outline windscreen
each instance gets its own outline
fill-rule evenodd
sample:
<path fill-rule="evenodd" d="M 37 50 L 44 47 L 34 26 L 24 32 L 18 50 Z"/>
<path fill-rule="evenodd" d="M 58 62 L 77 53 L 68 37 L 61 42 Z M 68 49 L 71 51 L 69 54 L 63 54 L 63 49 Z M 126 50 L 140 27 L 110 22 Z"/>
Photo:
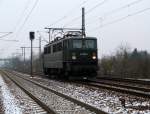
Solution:
<path fill-rule="evenodd" d="M 78 40 L 80 39 L 76 40 L 73 40 L 73 48 L 80 48 L 78 49 L 82 48 L 82 40 Z"/>
<path fill-rule="evenodd" d="M 96 48 L 96 44 L 95 40 L 85 40 L 83 44 L 84 48 L 91 49 L 92 49 Z"/>
<path fill-rule="evenodd" d="M 96 47 L 96 40 L 90 39 L 78 39 L 76 40 L 77 39 L 73 40 L 73 48 L 74 48 L 78 49 L 76 48 L 81 49 L 81 48 L 88 49 L 95 49 Z"/>

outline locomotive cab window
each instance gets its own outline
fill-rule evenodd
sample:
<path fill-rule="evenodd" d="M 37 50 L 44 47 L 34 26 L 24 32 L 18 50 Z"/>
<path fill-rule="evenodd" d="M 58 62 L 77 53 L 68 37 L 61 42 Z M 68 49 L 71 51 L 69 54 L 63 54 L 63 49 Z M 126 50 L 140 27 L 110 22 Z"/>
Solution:
<path fill-rule="evenodd" d="M 76 40 L 73 40 L 73 48 L 78 48 L 78 49 L 82 48 L 82 40 L 78 40 L 80 39 Z"/>
<path fill-rule="evenodd" d="M 80 48 L 87 49 L 95 49 L 96 47 L 96 40 L 90 39 L 76 39 L 78 40 L 74 39 L 72 45 L 74 49 L 82 49 Z"/>
<path fill-rule="evenodd" d="M 94 40 L 85 40 L 84 43 L 84 48 L 91 49 L 92 49 L 96 48 L 96 41 Z"/>

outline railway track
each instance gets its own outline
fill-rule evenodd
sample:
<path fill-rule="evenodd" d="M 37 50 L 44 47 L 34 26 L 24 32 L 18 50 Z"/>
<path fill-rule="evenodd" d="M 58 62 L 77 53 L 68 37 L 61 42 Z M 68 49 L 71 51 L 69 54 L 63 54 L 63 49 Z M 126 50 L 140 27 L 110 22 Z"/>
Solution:
<path fill-rule="evenodd" d="M 149 81 L 144 81 L 140 80 L 142 81 L 138 80 L 129 79 L 125 80 L 127 79 L 121 79 L 121 78 L 117 80 L 115 79 L 117 78 L 113 79 L 112 77 L 111 81 L 109 78 L 108 80 L 104 78 L 104 80 L 102 77 L 101 79 L 97 79 L 98 82 L 102 83 L 106 83 L 106 84 L 110 83 L 110 85 L 114 86 L 112 85 L 116 86 L 120 85 L 120 87 L 123 87 L 137 90 L 146 92 L 150 92 L 150 81 L 148 84 L 147 82 Z"/>
<path fill-rule="evenodd" d="M 83 83 L 83 81 L 81 82 L 75 81 L 75 83 L 81 83 L 92 86 L 100 88 L 108 89 L 111 90 L 123 93 L 128 94 L 139 96 L 146 98 L 150 98 L 150 81 L 139 80 L 129 79 L 114 78 L 106 77 L 102 77 L 100 78 L 100 77 L 94 80 L 88 80 L 88 81 Z M 39 74 L 37 75 L 43 76 L 44 76 L 43 74 Z M 36 76 L 37 74 L 37 73 L 35 74 Z"/>
<path fill-rule="evenodd" d="M 61 113 L 62 114 L 62 113 L 64 110 L 57 109 L 57 107 L 55 106 L 51 106 L 48 104 L 44 102 L 39 98 L 31 92 L 30 88 L 34 86 L 34 87 L 42 89 L 42 91 L 44 91 L 48 93 L 53 93 L 50 95 L 49 96 L 55 95 L 53 96 L 62 97 L 60 98 L 64 100 L 61 102 L 66 102 L 66 101 L 71 104 L 69 105 L 74 105 L 79 108 L 77 109 L 80 110 L 78 111 L 76 110 L 78 113 L 79 114 L 81 114 L 78 112 L 80 111 L 81 113 L 86 112 L 84 113 L 97 114 L 107 114 L 107 113 L 99 109 L 88 104 L 87 104 L 75 99 L 61 93 L 49 88 L 46 86 L 34 81 L 31 79 L 25 77 L 17 73 L 16 73 L 9 71 L 3 71 L 4 74 L 9 78 L 24 91 L 33 99 L 48 113 L 51 114 Z M 76 112 L 75 111 L 74 107 L 71 111 L 72 111 Z M 30 85 L 30 87 L 26 87 L 28 86 Z M 45 93 L 43 92 L 43 94 L 47 94 Z M 56 101 L 54 102 L 58 102 L 60 101 Z"/>
<path fill-rule="evenodd" d="M 124 81 L 124 79 L 121 83 L 121 80 L 116 81 L 115 79 L 115 83 L 112 79 L 111 81 L 109 80 L 108 80 L 104 79 L 106 80 L 100 79 L 97 79 L 93 80 L 88 80 L 88 82 L 84 82 L 83 84 L 84 84 L 96 87 L 107 89 L 123 93 L 128 94 L 139 96 L 146 98 L 150 98 L 150 88 L 146 87 L 144 87 L 145 83 L 142 87 L 137 84 L 136 86 L 135 81 L 133 82 L 135 83 L 128 82 L 130 83 L 125 82 L 127 83 L 123 83 Z M 143 81 L 142 82 L 143 84 Z"/>
<path fill-rule="evenodd" d="M 52 110 L 39 99 L 35 96 L 29 91 L 24 87 L 23 87 L 21 83 L 18 82 L 20 81 L 18 81 L 11 75 L 7 72 L 1 70 L 1 72 L 5 75 L 2 77 L 6 78 L 7 77 L 8 78 L 14 83 L 24 92 L 34 101 L 28 101 L 30 102 L 34 102 L 32 103 L 34 107 L 38 110 L 42 108 L 43 110 L 44 111 L 40 114 L 57 114 Z"/>
<path fill-rule="evenodd" d="M 140 80 L 129 78 L 113 78 L 106 76 L 108 77 L 99 77 L 96 79 L 103 80 L 111 81 L 115 81 L 120 82 L 118 81 L 123 82 L 125 83 L 125 82 L 133 84 L 140 84 L 146 86 L 150 86 L 150 81 Z"/>
<path fill-rule="evenodd" d="M 150 98 L 150 81 L 137 80 L 131 79 L 125 79 L 117 78 L 103 77 L 99 78 L 101 77 L 98 78 L 94 80 L 89 80 L 86 82 L 78 82 L 78 81 L 74 83 L 80 83 L 96 87 L 101 88 L 107 89 L 123 93 L 128 94 L 134 95 L 146 98 Z M 42 74 L 38 74 L 42 76 L 44 75 Z"/>
<path fill-rule="evenodd" d="M 122 79 L 113 80 L 113 77 L 112 80 L 108 80 L 105 77 L 103 81 L 102 79 L 103 78 L 95 80 L 91 80 L 89 81 L 84 83 L 85 84 L 89 86 L 89 85 L 100 88 L 107 89 L 119 92 L 125 94 L 124 96 L 128 95 L 129 96 L 133 95 L 138 97 L 147 98 L 149 99 L 150 98 L 150 94 L 149 83 L 147 84 L 146 85 L 142 79 L 142 82 L 139 81 L 141 80 L 137 80 L 137 81 L 132 79 L 130 80 L 132 81 L 126 81 L 131 79 L 129 79 L 125 80 L 125 81 Z M 126 108 L 138 109 L 143 110 L 150 109 L 150 107 L 148 106 L 144 106 L 140 105 L 142 106 L 127 106 Z M 126 101 L 124 97 L 120 97 L 119 99 L 122 103 L 122 106 L 125 106 L 125 103 Z M 73 82 L 75 81 L 72 82 L 75 83 L 83 84 L 83 82 L 84 81 L 79 82 L 77 81 Z M 131 101 L 129 102 L 135 102 L 133 101 L 135 100 Z M 124 100 L 124 102 L 121 101 Z"/>

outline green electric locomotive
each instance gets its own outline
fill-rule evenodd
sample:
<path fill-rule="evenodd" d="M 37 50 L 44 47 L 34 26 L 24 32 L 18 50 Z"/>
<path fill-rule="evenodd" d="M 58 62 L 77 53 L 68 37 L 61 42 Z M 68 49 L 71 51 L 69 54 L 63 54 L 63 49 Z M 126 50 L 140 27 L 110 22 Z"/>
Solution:
<path fill-rule="evenodd" d="M 44 73 L 50 76 L 56 76 L 59 78 L 92 78 L 96 76 L 97 75 L 98 63 L 97 44 L 97 39 L 94 37 L 83 37 L 79 35 L 74 35 L 68 34 L 70 35 L 66 35 L 61 38 L 56 38 L 44 47 L 43 66 Z"/>

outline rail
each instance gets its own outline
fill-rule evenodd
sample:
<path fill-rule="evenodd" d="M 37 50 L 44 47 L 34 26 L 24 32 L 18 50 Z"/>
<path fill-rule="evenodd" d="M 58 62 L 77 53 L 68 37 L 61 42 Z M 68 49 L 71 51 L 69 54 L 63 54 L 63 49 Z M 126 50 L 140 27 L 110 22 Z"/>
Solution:
<path fill-rule="evenodd" d="M 14 75 L 19 77 L 36 85 L 42 88 L 55 94 L 68 100 L 80 106 L 86 108 L 84 109 L 90 110 L 90 111 L 95 113 L 98 114 L 107 114 L 107 113 L 95 107 L 85 103 L 73 98 L 61 93 L 47 87 L 48 86 L 43 85 L 31 80 L 30 78 L 30 80 L 26 78 L 21 76 L 21 75 L 18 74 L 13 72 Z"/>
<path fill-rule="evenodd" d="M 51 109 L 45 104 L 31 93 L 26 89 L 18 82 L 13 79 L 12 77 L 7 74 L 7 72 L 1 70 L 2 73 L 6 76 L 14 83 L 22 90 L 31 98 L 41 107 L 49 114 L 56 114 L 56 112 Z"/>

